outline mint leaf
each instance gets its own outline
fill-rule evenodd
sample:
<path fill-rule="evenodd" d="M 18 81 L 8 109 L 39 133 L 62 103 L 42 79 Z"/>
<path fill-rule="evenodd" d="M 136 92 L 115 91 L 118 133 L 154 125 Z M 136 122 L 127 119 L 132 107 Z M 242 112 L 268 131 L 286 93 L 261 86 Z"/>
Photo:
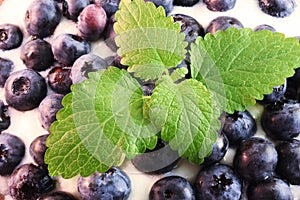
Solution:
<path fill-rule="evenodd" d="M 149 79 L 155 79 L 159 77 L 170 68 L 177 66 L 185 57 L 187 42 L 184 41 L 184 34 L 180 32 L 180 23 L 174 23 L 172 16 L 166 17 L 163 7 L 156 8 L 154 4 L 150 2 L 144 3 L 144 0 L 122 0 L 120 3 L 119 9 L 115 15 L 116 22 L 114 26 L 114 30 L 118 34 L 115 39 L 117 46 L 119 46 L 118 53 L 122 58 L 121 63 L 129 66 L 129 71 L 135 73 L 135 76 L 146 80 Z"/>
<path fill-rule="evenodd" d="M 143 153 L 147 148 L 151 149 L 155 147 L 157 141 L 156 134 L 159 130 L 151 123 L 147 116 L 149 107 L 144 99 L 141 87 L 137 81 L 131 77 L 127 71 L 112 67 L 110 67 L 104 71 L 93 72 L 89 74 L 89 79 L 81 83 L 72 86 L 72 93 L 66 96 L 63 101 L 64 108 L 57 113 L 57 122 L 53 123 L 50 130 L 51 134 L 47 142 L 48 147 L 45 159 L 51 174 L 54 175 L 60 174 L 66 178 L 79 174 L 86 176 L 91 174 L 97 170 L 101 172 L 105 171 L 111 166 L 120 166 L 126 157 L 130 158 L 139 153 Z"/>
<path fill-rule="evenodd" d="M 208 88 L 218 99 L 223 105 L 226 100 L 226 106 L 220 108 L 232 113 L 235 110 L 245 110 L 246 107 L 255 104 L 257 99 L 262 99 L 264 94 L 268 94 L 272 92 L 272 87 L 283 84 L 286 77 L 291 77 L 294 73 L 294 68 L 299 67 L 300 59 L 300 48 L 298 40 L 294 38 L 286 38 L 282 33 L 272 33 L 269 31 L 264 31 L 254 32 L 250 29 L 245 28 L 240 30 L 231 28 L 224 31 L 220 31 L 214 35 L 207 34 L 204 39 L 199 37 L 196 42 L 191 47 L 191 71 L 192 77 L 206 84 Z"/>
<path fill-rule="evenodd" d="M 216 134 L 220 126 L 218 118 L 219 117 L 219 113 L 214 112 L 213 106 L 210 94 L 206 87 L 201 83 L 192 79 L 185 80 L 176 85 L 169 77 L 163 77 L 155 89 L 151 97 L 152 101 L 151 106 L 151 115 L 153 120 L 157 125 L 162 127 L 161 134 L 161 139 L 168 141 L 172 149 L 178 150 L 180 156 L 188 158 L 191 162 L 199 164 L 203 162 L 203 158 L 211 152 L 212 146 L 216 139 Z"/>

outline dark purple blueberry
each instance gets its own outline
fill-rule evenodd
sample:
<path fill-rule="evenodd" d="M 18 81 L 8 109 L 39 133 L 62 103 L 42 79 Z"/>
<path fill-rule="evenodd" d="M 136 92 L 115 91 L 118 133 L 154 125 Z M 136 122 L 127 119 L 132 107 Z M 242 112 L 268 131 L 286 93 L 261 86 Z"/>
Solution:
<path fill-rule="evenodd" d="M 29 148 L 29 152 L 35 163 L 40 166 L 45 166 L 44 157 L 47 148 L 46 143 L 46 139 L 48 138 L 48 134 L 44 134 L 37 137 L 32 141 Z"/>
<path fill-rule="evenodd" d="M 127 174 L 119 169 L 114 167 L 113 167 L 104 173 L 100 173 L 96 172 L 88 177 L 84 177 L 80 176 L 78 180 L 78 189 L 80 196 L 83 200 L 93 200 L 97 199 L 114 200 L 127 200 L 131 191 L 131 182 Z"/>
<path fill-rule="evenodd" d="M 99 5 L 104 9 L 106 13 L 108 18 L 112 17 L 111 16 L 115 14 L 119 7 L 120 0 L 94 0 L 94 3 Z"/>
<path fill-rule="evenodd" d="M 63 191 L 53 191 L 48 193 L 47 193 L 43 195 L 39 198 L 37 199 L 40 200 L 76 200 L 76 198 L 71 194 L 67 192 Z"/>
<path fill-rule="evenodd" d="M 204 0 L 204 2 L 209 10 L 214 11 L 220 12 L 224 12 L 230 10 L 234 8 L 236 1 L 237 0 Z"/>
<path fill-rule="evenodd" d="M 162 6 L 164 9 L 167 15 L 173 10 L 173 0 L 143 0 L 146 2 L 150 2 L 154 3 L 156 7 Z"/>
<path fill-rule="evenodd" d="M 209 24 L 206 30 L 207 33 L 211 33 L 214 34 L 219 30 L 225 30 L 230 27 L 234 27 L 238 29 L 244 28 L 241 22 L 235 18 L 233 17 L 225 16 L 221 16 L 212 20 Z"/>
<path fill-rule="evenodd" d="M 140 171 L 151 174 L 162 174 L 171 171 L 177 164 L 180 158 L 177 151 L 172 150 L 169 145 L 165 142 L 161 140 L 159 140 L 156 146 L 153 150 L 146 150 L 146 152 L 142 154 L 136 156 L 131 160 L 133 165 Z"/>
<path fill-rule="evenodd" d="M 62 104 L 62 100 L 64 96 L 65 95 L 60 94 L 56 94 L 54 93 L 45 97 L 40 104 L 38 109 L 39 109 L 40 116 L 39 119 L 42 125 L 42 127 L 46 129 L 47 130 L 49 130 L 50 126 L 56 119 L 56 113 L 63 107 Z"/>
<path fill-rule="evenodd" d="M 26 66 L 27 68 L 32 69 L 38 71 L 46 70 L 48 68 L 52 65 L 54 61 L 54 57 L 52 52 L 51 45 L 46 41 L 42 39 L 36 38 L 38 39 L 31 40 L 25 43 L 22 47 L 20 57 L 23 62 Z"/>
<path fill-rule="evenodd" d="M 25 154 L 25 145 L 22 140 L 18 137 L 7 133 L 4 133 L 0 134 L 0 175 L 4 176 L 6 175 L 10 175 L 13 171 L 19 164 L 23 158 Z"/>
<path fill-rule="evenodd" d="M 12 71 L 14 67 L 14 63 L 11 60 L 3 58 L 0 57 L 0 87 L 3 87 L 7 79 Z"/>
<path fill-rule="evenodd" d="M 77 21 L 77 19 L 80 13 L 84 8 L 90 4 L 90 0 L 63 0 L 62 5 L 62 11 L 63 15 L 67 17 L 67 18 L 72 20 L 73 21 Z"/>
<path fill-rule="evenodd" d="M 278 163 L 276 168 L 276 172 L 283 178 L 289 182 L 289 183 L 297 185 L 300 185 L 300 141 L 295 139 L 291 141 L 283 141 L 276 145 L 276 149 L 278 153 Z"/>
<path fill-rule="evenodd" d="M 213 145 L 212 149 L 212 153 L 207 157 L 205 158 L 203 164 L 201 164 L 205 166 L 210 165 L 216 163 L 222 160 L 224 157 L 229 147 L 229 142 L 226 135 L 222 134 L 218 134 L 218 137 L 216 141 Z"/>
<path fill-rule="evenodd" d="M 18 110 L 23 111 L 32 110 L 30 109 L 36 108 L 45 97 L 47 93 L 47 85 L 44 78 L 37 72 L 31 69 L 24 69 L 12 73 L 7 80 L 4 87 L 5 89 L 5 98 L 8 105 Z"/>
<path fill-rule="evenodd" d="M 256 32 L 262 30 L 268 30 L 272 32 L 276 32 L 276 29 L 273 27 L 269 25 L 265 24 L 263 24 L 256 26 L 253 30 Z"/>
<path fill-rule="evenodd" d="M 70 76 L 71 74 L 71 69 L 70 67 L 66 67 L 56 66 L 57 67 L 53 67 L 49 72 L 47 77 L 48 79 L 48 84 L 53 91 L 57 93 L 65 95 L 66 94 L 70 92 L 70 88 L 72 84 L 72 80 Z"/>
<path fill-rule="evenodd" d="M 193 6 L 199 2 L 201 0 L 174 0 L 173 3 L 176 7 L 177 6 L 189 7 Z"/>
<path fill-rule="evenodd" d="M 47 170 L 45 169 L 40 168 L 30 163 L 26 164 L 24 164 L 15 169 L 12 174 L 10 178 L 9 183 L 10 195 L 11 195 L 13 199 L 22 200 L 37 200 L 41 195 L 50 191 L 55 188 L 54 187 L 54 181 L 50 176 Z"/>
<path fill-rule="evenodd" d="M 217 163 L 208 167 L 206 167 L 200 170 L 195 181 L 195 194 L 197 199 L 214 200 L 239 200 L 241 196 L 242 192 L 242 183 L 238 176 L 231 167 L 226 165 Z"/>
<path fill-rule="evenodd" d="M 240 143 L 240 142 L 249 138 L 255 134 L 257 130 L 257 127 L 255 119 L 252 116 L 247 110 L 243 111 L 236 111 L 232 114 L 226 113 L 223 114 L 221 118 L 222 119 L 224 120 L 222 129 L 222 133 L 226 135 L 229 141 L 230 146 L 231 145 L 235 145 Z"/>
<path fill-rule="evenodd" d="M 34 0 L 29 6 L 26 12 L 25 17 L 25 27 L 27 31 L 30 35 L 36 36 L 40 38 L 48 37 L 48 36 L 52 35 L 55 30 L 57 26 L 60 22 L 61 18 L 60 10 L 58 6 L 56 1 L 52 0 Z"/>
<path fill-rule="evenodd" d="M 189 182 L 184 178 L 179 176 L 169 176 L 162 178 L 155 182 L 152 186 L 149 193 L 149 200 L 195 200 L 194 190 L 193 189 Z"/>
<path fill-rule="evenodd" d="M 61 63 L 67 66 L 69 66 L 73 64 L 75 60 L 81 56 L 90 52 L 90 44 L 82 38 L 76 35 L 70 34 L 61 34 L 56 37 L 52 43 L 52 49 L 54 56 L 55 59 Z"/>
<path fill-rule="evenodd" d="M 273 89 L 272 93 L 264 95 L 264 98 L 260 101 L 259 102 L 263 104 L 265 104 L 274 103 L 274 102 L 283 100 L 285 98 L 284 94 L 285 95 L 287 87 L 287 83 L 285 80 L 285 83 L 279 86 L 274 86 Z"/>
<path fill-rule="evenodd" d="M 203 26 L 198 23 L 193 17 L 187 15 L 181 14 L 173 14 L 172 17 L 174 18 L 174 22 L 178 22 L 181 26 L 181 33 L 182 31 L 185 35 L 185 41 L 188 41 L 186 42 L 191 43 L 195 41 L 198 36 L 204 37 L 205 33 Z"/>
<path fill-rule="evenodd" d="M 128 66 L 121 64 L 121 60 L 122 58 L 120 56 L 116 55 L 117 56 L 112 56 L 107 58 L 106 60 L 108 64 L 108 66 L 114 66 L 120 69 L 124 69 L 127 70 Z"/>
<path fill-rule="evenodd" d="M 261 117 L 261 124 L 263 129 L 269 137 L 279 140 L 290 140 L 299 135 L 300 131 L 300 104 L 296 101 L 288 100 L 290 101 L 284 101 L 276 102 L 265 107 Z"/>
<path fill-rule="evenodd" d="M 238 148 L 235 155 L 233 163 L 234 168 L 241 177 L 245 180 L 249 182 L 258 182 L 266 179 L 273 176 L 276 165 L 278 160 L 278 156 L 273 143 L 266 139 L 258 137 L 252 137 L 243 141 Z"/>
<path fill-rule="evenodd" d="M 3 50 L 8 50 L 16 48 L 20 46 L 22 42 L 23 38 L 23 34 L 19 27 L 17 25 L 9 24 L 1 24 L 0 27 L 0 49 Z"/>
<path fill-rule="evenodd" d="M 296 6 L 296 4 L 294 0 L 258 0 L 259 6 L 263 12 L 267 14 L 272 16 L 281 18 L 289 16 L 294 10 Z"/>
<path fill-rule="evenodd" d="M 286 182 L 280 179 L 276 178 L 272 178 L 265 180 L 256 184 L 250 184 L 247 189 L 247 194 L 248 200 L 264 200 L 262 199 L 269 200 L 294 200 L 293 195 L 289 186 Z"/>
<path fill-rule="evenodd" d="M 146 82 L 142 84 L 143 95 L 146 96 L 151 96 L 155 87 L 155 83 L 151 82 Z"/>
<path fill-rule="evenodd" d="M 10 117 L 7 111 L 8 111 L 8 107 L 6 104 L 5 106 L 2 100 L 0 100 L 0 132 L 1 132 L 6 129 L 10 126 Z"/>
<path fill-rule="evenodd" d="M 117 52 L 118 47 L 117 46 L 115 42 L 116 33 L 115 32 L 113 27 L 115 22 L 116 22 L 115 17 L 115 15 L 112 15 L 107 22 L 107 24 L 104 30 L 103 35 L 104 40 L 106 44 L 113 52 Z"/>
<path fill-rule="evenodd" d="M 100 70 L 106 69 L 108 65 L 105 60 L 98 56 L 93 54 L 85 54 L 77 59 L 74 63 L 71 69 L 71 75 L 72 83 L 74 84 L 82 81 L 88 78 L 88 73 Z"/>
<path fill-rule="evenodd" d="M 105 27 L 106 26 L 107 18 L 105 10 L 99 5 L 97 4 L 91 4 L 89 5 L 83 9 L 78 18 L 78 20 L 77 27 L 79 31 L 79 35 L 83 38 L 88 41 L 93 41 L 97 40 L 101 37 Z"/>

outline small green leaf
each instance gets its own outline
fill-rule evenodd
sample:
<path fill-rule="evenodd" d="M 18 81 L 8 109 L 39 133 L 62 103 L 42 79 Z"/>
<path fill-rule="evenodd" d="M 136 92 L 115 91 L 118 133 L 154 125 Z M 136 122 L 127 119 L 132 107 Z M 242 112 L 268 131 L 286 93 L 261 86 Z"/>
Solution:
<path fill-rule="evenodd" d="M 244 29 L 238 30 L 234 28 L 230 28 L 225 31 L 218 31 L 215 35 L 207 34 L 204 39 L 200 37 L 197 39 L 196 43 L 191 46 L 191 71 L 192 77 L 204 83 L 207 87 L 215 96 L 218 100 L 221 109 L 231 113 L 235 110 L 245 110 L 245 108 L 256 103 L 256 99 L 261 100 L 264 94 L 268 94 L 272 92 L 272 87 L 283 84 L 286 77 L 291 77 L 294 73 L 294 68 L 299 67 L 300 59 L 300 46 L 298 40 L 294 38 L 286 38 L 282 33 L 272 33 L 269 31 L 264 31 L 254 32 L 250 29 Z"/>
<path fill-rule="evenodd" d="M 89 73 L 89 79 L 81 83 L 72 86 L 72 92 L 65 97 L 63 101 L 64 108 L 57 113 L 57 121 L 53 123 L 50 129 L 51 133 L 47 141 L 48 148 L 45 157 L 49 170 L 52 175 L 56 175 L 60 174 L 64 177 L 67 178 L 80 174 L 84 176 L 88 176 L 97 170 L 101 172 L 106 171 L 109 167 L 121 165 L 126 156 L 130 158 L 139 153 L 143 153 L 147 148 L 151 149 L 155 147 L 157 141 L 156 134 L 160 131 L 151 122 L 148 117 L 149 111 L 149 106 L 145 103 L 141 87 L 137 81 L 131 77 L 127 71 L 118 69 L 110 66 L 107 70 Z"/>
<path fill-rule="evenodd" d="M 218 119 L 219 113 L 214 113 L 213 105 L 210 94 L 206 87 L 201 83 L 192 79 L 185 80 L 176 85 L 169 77 L 163 77 L 155 89 L 151 97 L 152 101 L 151 108 L 151 115 L 153 120 L 157 125 L 162 127 L 161 134 L 162 139 L 168 141 L 170 145 L 174 150 L 178 150 L 180 156 L 188 158 L 191 162 L 199 164 L 203 162 L 203 158 L 211 152 L 213 143 L 215 142 L 217 130 L 221 127 Z"/>
<path fill-rule="evenodd" d="M 146 80 L 149 79 L 155 79 L 161 76 L 168 69 L 177 66 L 185 57 L 187 43 L 184 40 L 184 34 L 180 32 L 180 23 L 175 23 L 171 16 L 167 17 L 163 8 L 162 7 L 156 8 L 154 4 L 150 2 L 144 3 L 144 0 L 122 0 L 120 3 L 119 9 L 115 15 L 116 21 L 114 27 L 115 31 L 118 35 L 115 39 L 117 46 L 119 46 L 118 53 L 122 58 L 121 63 L 130 66 L 128 70 L 135 73 L 135 76 Z"/>

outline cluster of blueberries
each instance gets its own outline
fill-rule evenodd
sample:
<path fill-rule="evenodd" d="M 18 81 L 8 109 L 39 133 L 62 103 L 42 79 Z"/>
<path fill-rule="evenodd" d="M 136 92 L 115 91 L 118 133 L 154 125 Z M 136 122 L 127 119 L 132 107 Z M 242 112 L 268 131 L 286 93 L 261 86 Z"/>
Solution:
<path fill-rule="evenodd" d="M 223 113 L 220 119 L 223 125 L 218 134 L 218 138 L 213 147 L 212 154 L 206 158 L 197 177 L 193 186 L 183 177 L 175 176 L 167 176 L 154 183 L 149 193 L 149 199 L 153 200 L 170 199 L 232 199 L 240 199 L 243 195 L 250 199 L 294 199 L 289 184 L 300 185 L 300 142 L 294 138 L 300 134 L 300 105 L 298 101 L 299 80 L 300 73 L 296 70 L 295 76 L 288 79 L 284 85 L 274 87 L 273 93 L 265 97 L 260 103 L 264 105 L 264 111 L 261 118 L 261 124 L 269 139 L 254 136 L 257 130 L 256 122 L 248 111 L 241 112 L 237 111 L 233 114 Z M 62 108 L 61 102 L 64 95 L 70 92 L 71 84 L 80 82 L 87 78 L 87 72 L 105 69 L 109 64 L 122 68 L 127 68 L 120 64 L 120 57 L 104 59 L 90 53 L 90 43 L 103 37 L 113 52 L 117 49 L 112 39 L 115 35 L 113 30 L 114 14 L 118 8 L 119 0 L 35 0 L 30 5 L 24 17 L 25 31 L 31 35 L 31 39 L 25 42 L 21 47 L 20 59 L 25 63 L 26 69 L 13 72 L 14 64 L 10 59 L 0 58 L 0 87 L 5 88 L 5 99 L 8 105 L 0 101 L 0 131 L 8 128 L 10 124 L 10 117 L 7 111 L 9 106 L 21 111 L 27 111 L 38 107 L 42 126 L 48 131 L 52 122 L 56 120 L 55 115 L 58 110 Z M 44 159 L 47 135 L 42 135 L 38 137 L 31 143 L 29 151 L 35 163 L 19 165 L 25 154 L 25 145 L 21 139 L 9 133 L 1 133 L 0 138 L 0 176 L 10 176 L 10 193 L 13 199 L 31 200 L 72 200 L 76 199 L 73 195 L 65 191 L 53 191 L 55 184 L 53 177 L 49 176 Z M 130 179 L 123 170 L 113 167 L 105 173 L 95 173 L 88 177 L 78 177 L 78 190 L 81 198 L 86 200 L 103 199 L 127 199 L 131 191 Z M 162 174 L 171 171 L 178 163 L 180 159 L 177 153 L 171 150 L 166 142 L 159 141 L 156 148 L 134 158 L 131 163 L 140 171 L 150 174 Z M 185 33 L 185 40 L 190 43 L 200 36 L 230 27 L 242 28 L 243 26 L 238 20 L 232 17 L 219 17 L 213 20 L 205 30 L 194 18 L 181 14 L 173 14 L 174 21 L 181 23 L 181 31 Z M 18 26 L 11 24 L 1 24 L 0 29 L 0 49 L 5 51 L 20 47 L 23 41 L 23 32 Z M 292 13 L 296 5 L 294 0 L 258 0 L 259 5 L 264 12 L 275 17 L 286 17 Z M 52 35 L 63 16 L 77 23 L 78 34 L 61 34 L 56 37 L 51 44 L 43 39 Z M 193 6 L 200 0 L 150 0 L 158 6 L 163 6 L 167 14 L 172 10 L 173 6 Z M 209 10 L 222 12 L 234 8 L 236 0 L 203 0 Z M 220 163 L 230 146 L 237 148 L 232 167 Z M 142 83 L 144 95 L 151 95 L 154 85 L 150 83 Z M 264 30 L 276 31 L 273 27 L 266 25 L 256 26 L 255 31 Z M 47 78 L 41 76 L 40 71 L 47 71 Z M 188 67 L 188 57 L 181 65 Z M 164 167 L 157 167 L 157 163 Z"/>

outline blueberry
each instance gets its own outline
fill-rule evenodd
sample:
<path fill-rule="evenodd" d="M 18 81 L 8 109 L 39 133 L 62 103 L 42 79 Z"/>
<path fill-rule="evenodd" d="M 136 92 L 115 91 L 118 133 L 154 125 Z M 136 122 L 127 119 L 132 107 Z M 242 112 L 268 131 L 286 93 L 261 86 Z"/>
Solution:
<path fill-rule="evenodd" d="M 7 79 L 12 71 L 14 67 L 14 63 L 9 59 L 1 58 L 0 56 L 0 87 L 3 87 Z"/>
<path fill-rule="evenodd" d="M 62 5 L 62 11 L 63 15 L 67 17 L 69 19 L 74 20 L 72 21 L 77 21 L 77 19 L 80 13 L 84 8 L 90 4 L 90 0 L 63 0 Z"/>
<path fill-rule="evenodd" d="M 23 34 L 18 26 L 17 26 L 13 24 L 1 24 L 0 27 L 0 49 L 3 50 L 8 50 L 16 48 L 20 46 L 22 42 L 23 38 Z"/>
<path fill-rule="evenodd" d="M 52 35 L 55 30 L 61 19 L 61 16 L 59 8 L 56 1 L 52 0 L 34 0 L 29 6 L 26 12 L 25 17 L 25 27 L 27 31 L 30 35 L 36 36 L 40 38 L 48 37 L 48 36 Z"/>
<path fill-rule="evenodd" d="M 294 10 L 296 5 L 295 1 L 293 0 L 258 0 L 259 6 L 263 12 L 267 14 L 272 16 L 281 18 L 289 16 Z"/>
<path fill-rule="evenodd" d="M 88 73 L 91 72 L 103 69 L 106 69 L 108 65 L 105 60 L 98 56 L 93 54 L 85 54 L 78 58 L 74 63 L 71 69 L 71 77 L 73 85 L 75 83 L 76 83 L 80 82 L 88 78 Z"/>
<path fill-rule="evenodd" d="M 45 152 L 47 148 L 46 143 L 46 139 L 48 138 L 48 134 L 44 134 L 37 137 L 32 141 L 29 148 L 29 152 L 35 163 L 39 165 L 40 166 L 45 166 L 44 158 Z"/>
<path fill-rule="evenodd" d="M 113 52 L 117 52 L 118 47 L 117 46 L 115 42 L 116 33 L 115 32 L 113 27 L 115 22 L 116 22 L 115 17 L 115 15 L 112 15 L 108 20 L 105 28 L 103 32 L 103 37 L 106 44 Z"/>
<path fill-rule="evenodd" d="M 181 14 L 173 14 L 172 17 L 174 18 L 174 22 L 176 22 L 180 23 L 181 27 L 181 33 L 182 31 L 185 35 L 185 41 L 188 41 L 186 42 L 191 43 L 195 41 L 198 36 L 204 37 L 205 33 L 203 26 L 196 21 L 193 17 L 187 15 Z"/>
<path fill-rule="evenodd" d="M 189 7 L 193 6 L 199 2 L 201 1 L 199 0 L 174 0 L 173 3 L 174 5 L 178 6 Z"/>
<path fill-rule="evenodd" d="M 290 140 L 299 135 L 300 131 L 300 104 L 296 101 L 290 100 L 285 101 L 276 102 L 265 107 L 261 117 L 261 124 L 263 129 L 269 137 L 279 140 Z"/>
<path fill-rule="evenodd" d="M 180 158 L 177 152 L 172 150 L 169 145 L 165 142 L 161 140 L 159 140 L 156 146 L 153 150 L 146 150 L 146 152 L 142 154 L 136 156 L 131 160 L 133 165 L 140 171 L 151 174 L 162 174 L 171 171 L 177 164 Z"/>
<path fill-rule="evenodd" d="M 223 12 L 233 9 L 235 5 L 236 1 L 237 0 L 204 0 L 204 2 L 209 10 L 214 11 Z"/>
<path fill-rule="evenodd" d="M 224 120 L 222 129 L 222 133 L 226 135 L 229 141 L 229 145 L 234 145 L 238 144 L 242 141 L 249 138 L 255 134 L 257 130 L 257 127 L 255 119 L 252 116 L 247 110 L 243 111 L 236 111 L 232 114 L 226 113 L 223 114 L 221 118 L 222 119 Z"/>
<path fill-rule="evenodd" d="M 238 29 L 244 28 L 241 22 L 235 18 L 233 17 L 225 16 L 221 16 L 212 20 L 209 24 L 206 30 L 207 33 L 211 33 L 214 34 L 219 30 L 225 30 L 230 27 L 234 27 Z"/>
<path fill-rule="evenodd" d="M 90 52 L 90 47 L 89 43 L 82 38 L 78 36 L 71 34 L 61 34 L 56 37 L 52 43 L 52 49 L 54 56 L 55 59 L 61 63 L 67 66 L 69 66 L 73 64 L 75 60 L 81 56 Z"/>
<path fill-rule="evenodd" d="M 94 3 L 100 5 L 104 9 L 106 13 L 108 18 L 109 18 L 113 15 L 115 14 L 119 7 L 120 0 L 94 0 Z"/>
<path fill-rule="evenodd" d="M 10 115 L 9 117 L 7 110 L 8 112 L 8 107 L 6 104 L 5 106 L 2 100 L 0 100 L 0 132 L 1 132 L 6 129 L 10 126 Z"/>
<path fill-rule="evenodd" d="M 150 2 L 154 3 L 156 7 L 162 6 L 164 9 L 167 15 L 173 10 L 173 0 L 143 0 L 146 2 Z"/>
<path fill-rule="evenodd" d="M 209 156 L 205 158 L 203 163 L 201 164 L 205 166 L 213 164 L 218 162 L 222 160 L 224 157 L 229 147 L 229 142 L 226 135 L 221 133 L 218 133 L 218 137 L 216 141 L 213 145 L 212 148 L 212 152 Z"/>
<path fill-rule="evenodd" d="M 144 97 L 145 96 L 151 96 L 153 93 L 153 91 L 155 87 L 155 83 L 151 82 L 146 82 L 142 84 L 142 89 Z"/>
<path fill-rule="evenodd" d="M 83 200 L 93 200 L 97 199 L 114 200 L 127 200 L 131 191 L 131 182 L 127 174 L 119 169 L 114 167 L 113 167 L 104 173 L 100 173 L 96 172 L 93 174 L 85 178 L 80 176 L 78 180 L 78 190 L 80 195 Z"/>
<path fill-rule="evenodd" d="M 31 163 L 27 163 L 29 164 L 24 164 L 15 169 L 11 175 L 9 182 L 10 195 L 11 195 L 13 199 L 22 200 L 34 200 L 38 199 L 41 195 L 50 191 L 55 188 L 54 187 L 54 181 L 49 175 L 48 171 L 44 169 L 40 168 L 36 166 Z"/>
<path fill-rule="evenodd" d="M 106 25 L 107 20 L 107 16 L 105 11 L 100 5 L 96 4 L 91 4 L 89 5 L 83 9 L 78 18 L 78 22 L 77 27 L 79 31 L 79 35 L 84 39 L 88 41 L 93 41 L 97 40 L 102 36 L 102 32 L 103 32 Z"/>
<path fill-rule="evenodd" d="M 281 85 L 277 86 L 274 86 L 273 89 L 272 93 L 264 95 L 264 97 L 261 101 L 257 101 L 263 104 L 276 103 L 274 102 L 284 100 L 287 87 L 287 83 L 285 80 L 285 83 Z"/>
<path fill-rule="evenodd" d="M 25 154 L 25 145 L 22 140 L 18 137 L 11 134 L 6 133 L 2 133 L 1 135 L 0 133 L 0 175 L 10 175 L 13 171 L 19 164 L 22 160 Z"/>
<path fill-rule="evenodd" d="M 42 127 L 46 129 L 47 130 L 49 130 L 50 126 L 56 119 L 56 113 L 63 107 L 62 104 L 62 100 L 64 96 L 65 95 L 60 94 L 56 94 L 54 93 L 45 97 L 40 104 L 38 108 L 39 110 L 40 116 L 39 114 L 39 119 L 42 125 Z"/>
<path fill-rule="evenodd" d="M 256 184 L 252 184 L 248 186 L 247 193 L 248 200 L 258 200 L 262 199 L 279 200 L 294 200 L 293 195 L 289 186 L 286 182 L 280 179 L 276 178 L 272 178 L 265 180 Z"/>
<path fill-rule="evenodd" d="M 54 57 L 52 51 L 51 46 L 46 40 L 36 38 L 25 43 L 22 47 L 20 57 L 24 64 L 25 64 L 27 68 L 32 69 L 38 71 L 46 70 L 48 68 L 52 65 L 54 61 Z"/>
<path fill-rule="evenodd" d="M 268 30 L 272 32 L 276 32 L 276 29 L 273 27 L 267 24 L 263 24 L 256 26 L 253 30 L 256 32 L 262 30 Z"/>
<path fill-rule="evenodd" d="M 40 200 L 76 200 L 76 198 L 71 194 L 67 192 L 63 191 L 53 191 L 48 193 L 47 193 L 43 195 L 39 198 L 37 199 Z"/>
<path fill-rule="evenodd" d="M 234 168 L 243 179 L 249 182 L 258 182 L 266 179 L 273 176 L 276 165 L 278 160 L 278 156 L 273 143 L 266 139 L 258 137 L 251 137 L 241 143 L 236 152 L 233 163 Z"/>
<path fill-rule="evenodd" d="M 200 170 L 195 181 L 195 194 L 197 199 L 214 200 L 239 200 L 241 196 L 242 192 L 242 183 L 237 174 L 233 170 L 230 166 L 225 165 L 216 163 L 216 164 L 204 168 Z"/>
<path fill-rule="evenodd" d="M 162 178 L 155 182 L 152 186 L 149 193 L 149 199 L 152 200 L 178 200 L 182 199 L 187 200 L 195 200 L 194 190 L 193 189 L 189 182 L 184 178 L 179 176 L 169 176 Z"/>
<path fill-rule="evenodd" d="M 30 110 L 37 107 L 47 94 L 47 86 L 44 78 L 37 72 L 31 69 L 25 69 L 16 71 L 11 74 L 7 80 L 4 87 L 5 89 L 5 98 L 8 105 L 16 109 L 21 111 L 25 111 Z"/>
<path fill-rule="evenodd" d="M 71 72 L 71 68 L 70 67 L 66 67 L 56 66 L 49 71 L 47 76 L 48 80 L 48 84 L 52 90 L 56 92 L 57 93 L 65 95 L 66 94 L 70 92 L 70 88 L 72 84 L 72 81 L 70 76 Z"/>
<path fill-rule="evenodd" d="M 276 168 L 276 172 L 282 177 L 290 183 L 293 184 L 300 185 L 300 167 L 299 169 L 300 163 L 300 141 L 295 139 L 291 141 L 283 141 L 276 145 L 276 149 L 278 153 L 278 163 Z"/>

